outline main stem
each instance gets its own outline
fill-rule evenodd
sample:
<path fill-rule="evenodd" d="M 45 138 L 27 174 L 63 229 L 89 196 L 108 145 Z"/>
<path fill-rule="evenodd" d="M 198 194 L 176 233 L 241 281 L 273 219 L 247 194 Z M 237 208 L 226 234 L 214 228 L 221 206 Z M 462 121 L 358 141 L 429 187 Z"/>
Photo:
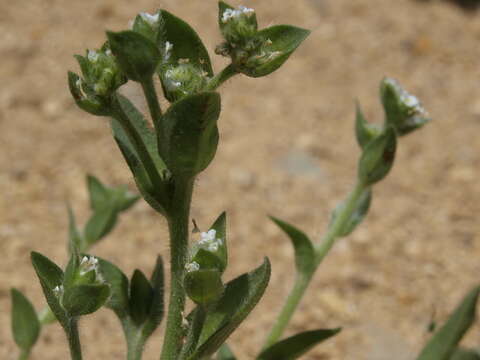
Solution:
<path fill-rule="evenodd" d="M 73 318 L 68 320 L 66 331 L 71 356 L 71 360 L 82 360 L 82 355 L 79 335 L 78 328 L 77 319 Z"/>
<path fill-rule="evenodd" d="M 342 210 L 337 215 L 334 221 L 329 227 L 327 232 L 319 244 L 315 245 L 315 267 L 311 274 L 299 274 L 296 279 L 294 286 L 289 295 L 280 313 L 265 342 L 264 348 L 268 348 L 279 340 L 286 328 L 305 293 L 316 270 L 331 249 L 335 241 L 349 220 L 352 214 L 355 210 L 359 199 L 365 190 L 365 186 L 358 181 L 353 190 L 349 195 Z"/>
<path fill-rule="evenodd" d="M 161 360 L 177 360 L 180 351 L 183 339 L 183 332 L 182 325 L 186 296 L 183 284 L 184 271 L 188 253 L 189 219 L 190 207 L 193 189 L 194 178 L 187 179 L 176 179 L 173 201 L 168 216 L 168 223 L 170 235 L 171 269 L 171 285 L 165 337 L 161 356 Z"/>

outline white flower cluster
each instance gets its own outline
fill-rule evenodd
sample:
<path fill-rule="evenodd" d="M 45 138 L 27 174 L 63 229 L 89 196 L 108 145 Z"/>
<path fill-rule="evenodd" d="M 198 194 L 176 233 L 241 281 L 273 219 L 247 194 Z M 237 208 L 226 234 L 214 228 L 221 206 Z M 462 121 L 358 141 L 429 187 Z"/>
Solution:
<path fill-rule="evenodd" d="M 207 231 L 209 232 L 201 232 L 200 237 L 201 237 L 198 243 L 206 247 L 208 251 L 214 252 L 218 251 L 219 247 L 219 246 L 223 245 L 223 240 L 220 238 L 216 238 L 216 230 L 212 229 L 211 229 Z"/>
<path fill-rule="evenodd" d="M 157 11 L 157 13 L 152 15 L 152 14 L 145 12 L 141 12 L 139 15 L 141 16 L 143 20 L 144 20 L 151 25 L 152 25 L 156 24 L 159 20 L 159 15 L 160 15 Z"/>
<path fill-rule="evenodd" d="M 387 79 L 386 82 L 394 87 L 398 91 L 400 100 L 403 105 L 407 107 L 412 115 L 426 115 L 426 111 L 421 104 L 418 98 L 411 94 L 401 87 L 397 81 L 393 79 Z"/>
<path fill-rule="evenodd" d="M 185 269 L 187 272 L 191 272 L 198 271 L 200 269 L 200 265 L 196 262 L 195 261 L 188 263 L 185 265 Z"/>
<path fill-rule="evenodd" d="M 104 280 L 100 272 L 97 258 L 93 256 L 85 256 L 81 259 L 80 264 L 80 276 L 82 276 L 91 271 L 95 271 L 95 280 L 99 282 L 104 282 Z"/>
<path fill-rule="evenodd" d="M 222 21 L 223 23 L 227 23 L 229 21 L 234 18 L 238 18 L 243 15 L 247 16 L 251 16 L 255 13 L 254 9 L 245 7 L 246 6 L 239 6 L 239 8 L 237 9 L 227 9 L 223 12 L 222 17 Z"/>

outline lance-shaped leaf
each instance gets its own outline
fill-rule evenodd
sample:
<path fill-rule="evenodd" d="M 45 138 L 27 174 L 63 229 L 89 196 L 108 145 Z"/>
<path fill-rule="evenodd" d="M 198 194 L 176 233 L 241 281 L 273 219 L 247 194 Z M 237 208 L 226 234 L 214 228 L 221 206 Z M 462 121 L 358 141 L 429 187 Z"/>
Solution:
<path fill-rule="evenodd" d="M 362 111 L 359 103 L 357 101 L 356 106 L 356 114 L 355 127 L 355 131 L 357 142 L 362 149 L 376 137 L 381 133 L 381 129 L 374 124 L 370 124 L 366 119 Z"/>
<path fill-rule="evenodd" d="M 213 71 L 209 55 L 203 43 L 193 28 L 184 21 L 165 10 L 161 10 L 160 15 L 163 22 L 163 39 L 173 45 L 170 55 L 169 60 L 176 62 L 181 59 L 187 59 L 204 70 L 209 76 L 213 76 Z"/>
<path fill-rule="evenodd" d="M 220 270 L 222 273 L 226 268 L 228 264 L 228 249 L 227 244 L 226 221 L 226 214 L 224 211 L 215 221 L 211 226 L 210 229 L 214 229 L 216 232 L 216 238 L 222 240 L 222 246 L 219 246 L 216 254 L 220 260 L 221 265 Z"/>
<path fill-rule="evenodd" d="M 146 339 L 151 336 L 151 335 L 159 325 L 164 315 L 164 276 L 163 263 L 162 258 L 158 255 L 155 267 L 150 280 L 150 283 L 153 290 L 153 295 L 147 319 L 143 327 L 142 331 L 142 335 L 144 339 Z"/>
<path fill-rule="evenodd" d="M 188 359 L 196 359 L 210 356 L 215 353 L 230 335 L 250 313 L 263 295 L 269 281 L 271 268 L 268 258 L 265 258 L 264 263 L 252 272 L 243 275 L 229 282 L 226 287 L 225 292 L 214 308 L 209 311 L 206 317 L 196 350 Z"/>
<path fill-rule="evenodd" d="M 395 131 L 393 127 L 388 127 L 384 132 L 369 143 L 365 148 L 359 162 L 358 176 L 364 185 L 371 185 L 383 179 L 389 172 L 393 166 L 396 150 L 397 140 Z"/>
<path fill-rule="evenodd" d="M 339 333 L 341 329 L 337 328 L 338 329 L 323 329 L 303 332 L 282 340 L 266 349 L 256 358 L 259 360 L 291 360 L 298 359 L 316 345 L 330 338 Z"/>
<path fill-rule="evenodd" d="M 135 324 L 138 326 L 142 325 L 146 320 L 149 314 L 150 309 L 152 304 L 153 296 L 153 289 L 149 281 L 139 269 L 135 270 L 131 279 L 130 286 L 130 296 L 129 303 L 130 315 Z"/>
<path fill-rule="evenodd" d="M 372 196 L 372 191 L 369 187 L 368 189 L 364 189 L 356 204 L 355 203 L 355 208 L 350 217 L 341 230 L 336 234 L 340 237 L 344 237 L 352 233 L 355 228 L 361 223 L 367 214 L 369 210 L 371 202 Z M 342 202 L 337 206 L 333 212 L 330 224 L 333 224 L 339 213 L 341 213 L 345 206 L 345 203 Z"/>
<path fill-rule="evenodd" d="M 160 213 L 164 214 L 166 204 L 162 202 L 158 191 L 165 191 L 165 189 L 160 189 L 152 185 L 144 166 L 139 159 L 139 155 L 127 136 L 125 132 L 116 119 L 112 119 L 111 126 L 115 140 L 121 151 L 134 177 L 137 186 L 144 199 L 149 205 Z M 160 174 L 167 171 L 164 163 L 158 154 L 158 150 L 156 136 L 149 127 L 147 122 L 143 116 L 128 99 L 122 96 L 118 96 L 118 100 L 130 121 L 142 138 L 146 146 L 150 156 L 153 160 Z"/>
<path fill-rule="evenodd" d="M 219 137 L 217 125 L 217 121 L 220 114 L 220 97 L 218 93 L 212 92 L 205 92 L 188 96 L 174 103 L 165 114 L 163 119 L 164 127 L 163 137 L 158 141 L 160 149 L 161 156 L 165 161 L 169 169 L 178 176 L 194 176 L 206 168 L 212 160 L 216 152 Z"/>
<path fill-rule="evenodd" d="M 128 292 L 129 290 L 129 281 L 125 274 L 115 265 L 103 259 L 97 257 L 99 264 L 99 270 L 106 283 L 110 285 L 110 290 L 111 294 L 105 306 L 113 310 L 121 320 L 123 318 L 128 314 L 129 306 Z"/>
<path fill-rule="evenodd" d="M 74 248 L 79 249 L 83 249 L 85 246 L 84 239 L 80 233 L 80 232 L 76 224 L 75 216 L 71 207 L 70 204 L 67 204 L 67 208 L 69 223 L 69 232 L 68 236 L 69 240 L 69 253 L 72 253 L 74 250 Z"/>
<path fill-rule="evenodd" d="M 14 340 L 18 347 L 27 352 L 29 351 L 36 342 L 38 338 L 40 330 L 40 324 L 35 309 L 29 300 L 17 289 L 11 289 L 12 312 L 11 313 L 11 327 Z"/>
<path fill-rule="evenodd" d="M 291 241 L 294 248 L 295 254 L 295 262 L 297 271 L 301 274 L 308 276 L 312 274 L 315 269 L 315 252 L 314 247 L 311 241 L 305 233 L 293 226 L 279 219 L 274 217 L 269 218 L 284 231 L 288 236 Z"/>
<path fill-rule="evenodd" d="M 450 358 L 449 360 L 480 360 L 480 354 L 478 351 L 469 349 L 459 348 L 458 348 Z"/>
<path fill-rule="evenodd" d="M 307 37 L 311 33 L 308 30 L 289 25 L 276 25 L 259 31 L 256 36 L 262 41 L 270 43 L 264 47 L 263 51 L 266 57 L 264 59 L 259 58 L 260 62 L 256 66 L 248 67 L 242 67 L 241 72 L 250 77 L 258 77 L 265 76 L 273 72 L 283 65 L 290 56 Z"/>
<path fill-rule="evenodd" d="M 480 294 L 480 286 L 477 286 L 467 294 L 459 305 L 447 321 L 433 336 L 424 348 L 416 360 L 449 360 L 456 349 L 458 344 L 468 330 L 474 322 L 475 318 L 477 301 Z"/>
<path fill-rule="evenodd" d="M 236 360 L 236 358 L 229 346 L 225 343 L 220 348 L 217 353 L 216 360 Z"/>
<path fill-rule="evenodd" d="M 107 35 L 111 49 L 116 58 L 121 69 L 129 79 L 139 82 L 145 81 L 151 78 L 155 71 L 161 57 L 160 51 L 155 43 L 141 34 L 133 31 L 111 32 L 107 31 Z"/>
<path fill-rule="evenodd" d="M 39 279 L 47 302 L 50 308 L 63 327 L 66 328 L 68 321 L 67 315 L 60 304 L 58 299 L 54 292 L 55 287 L 62 285 L 64 275 L 62 269 L 46 257 L 41 254 L 36 252 L 32 252 L 31 257 L 32 263 Z"/>

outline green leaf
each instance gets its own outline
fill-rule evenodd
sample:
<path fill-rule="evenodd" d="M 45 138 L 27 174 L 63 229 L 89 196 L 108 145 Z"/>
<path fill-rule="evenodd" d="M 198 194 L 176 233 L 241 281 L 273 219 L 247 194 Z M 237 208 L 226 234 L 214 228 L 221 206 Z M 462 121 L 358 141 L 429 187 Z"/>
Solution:
<path fill-rule="evenodd" d="M 127 30 L 128 31 L 116 32 L 107 31 L 107 35 L 112 52 L 115 56 L 120 67 L 127 77 L 133 81 L 142 82 L 152 77 L 160 61 L 161 55 L 155 43 L 144 36 L 136 32 Z"/>
<path fill-rule="evenodd" d="M 308 30 L 293 26 L 287 25 L 276 25 L 262 30 L 257 33 L 257 37 L 262 41 L 266 41 L 270 40 L 273 43 L 264 48 L 271 54 L 278 52 L 278 56 L 273 56 L 270 60 L 266 61 L 262 64 L 254 67 L 242 67 L 241 72 L 250 77 L 260 77 L 265 76 L 273 72 L 283 65 L 290 56 L 307 37 L 311 33 Z"/>
<path fill-rule="evenodd" d="M 162 204 L 158 191 L 167 191 L 164 189 L 156 188 L 152 185 L 145 169 L 139 158 L 138 154 L 125 132 L 116 119 L 112 119 L 110 124 L 113 132 L 114 137 L 134 177 L 137 186 L 144 199 L 149 205 L 160 213 L 165 214 L 165 208 L 166 204 Z M 150 156 L 153 160 L 159 173 L 166 172 L 166 167 L 159 155 L 156 136 L 149 126 L 147 122 L 143 116 L 129 100 L 119 94 L 118 100 L 124 111 L 134 127 L 141 136 L 146 146 Z"/>
<path fill-rule="evenodd" d="M 184 279 L 184 287 L 189 298 L 198 304 L 207 305 L 217 301 L 222 295 L 225 289 L 221 278 L 221 272 L 215 269 L 201 269 L 199 270 L 187 272 Z"/>
<path fill-rule="evenodd" d="M 110 289 L 111 295 L 105 305 L 107 307 L 113 310 L 120 319 L 124 318 L 128 314 L 129 308 L 129 300 L 128 296 L 129 286 L 129 281 L 125 274 L 115 265 L 101 258 L 97 257 L 99 264 L 99 271 L 106 283 L 110 285 Z"/>
<path fill-rule="evenodd" d="M 110 287 L 106 284 L 86 284 L 82 285 L 76 285 L 69 288 L 65 288 L 65 292 L 61 303 L 71 318 L 82 315 L 86 315 L 96 311 L 106 303 L 110 295 Z"/>
<path fill-rule="evenodd" d="M 388 127 L 382 134 L 377 137 L 366 146 L 363 152 L 359 162 L 358 176 L 364 185 L 371 185 L 383 179 L 388 174 L 392 167 L 394 162 L 397 142 L 396 134 L 393 127 Z"/>
<path fill-rule="evenodd" d="M 213 76 L 213 71 L 209 55 L 203 43 L 195 31 L 184 21 L 165 10 L 161 10 L 160 14 L 163 20 L 164 40 L 170 42 L 173 46 L 171 53 L 170 60 L 176 62 L 180 59 L 187 59 L 191 62 L 202 68 L 209 76 Z"/>
<path fill-rule="evenodd" d="M 477 351 L 469 349 L 459 348 L 458 348 L 450 358 L 449 360 L 480 360 L 480 353 Z"/>
<path fill-rule="evenodd" d="M 217 353 L 217 355 L 216 360 L 236 360 L 236 358 L 235 356 L 228 345 L 225 342 L 220 348 Z"/>
<path fill-rule="evenodd" d="M 359 103 L 357 101 L 356 106 L 356 113 L 355 130 L 357 142 L 362 149 L 376 137 L 381 133 L 381 129 L 374 124 L 369 124 L 364 115 L 362 111 Z"/>
<path fill-rule="evenodd" d="M 57 286 L 61 286 L 63 282 L 63 277 L 64 275 L 62 269 L 60 268 L 46 257 L 41 254 L 36 252 L 31 252 L 31 261 L 39 279 L 47 302 L 50 308 L 63 327 L 66 328 L 68 321 L 67 316 L 58 299 L 52 290 Z"/>
<path fill-rule="evenodd" d="M 194 353 L 189 359 L 194 359 L 211 356 L 226 340 L 230 335 L 243 321 L 251 312 L 263 295 L 268 284 L 271 270 L 269 259 L 265 258 L 264 263 L 252 272 L 243 275 L 229 282 L 226 287 L 224 294 L 214 308 L 209 310 L 205 320 L 203 329 L 199 339 L 199 345 Z"/>
<path fill-rule="evenodd" d="M 117 221 L 117 212 L 115 208 L 115 204 L 110 202 L 105 204 L 102 208 L 99 208 L 92 214 L 87 223 L 84 230 L 85 239 L 88 245 L 92 245 L 97 242 L 112 230 L 115 225 Z"/>
<path fill-rule="evenodd" d="M 80 257 L 79 253 L 78 248 L 74 247 L 72 250 L 69 261 L 65 269 L 62 285 L 66 289 L 73 286 L 78 279 L 80 262 Z"/>
<path fill-rule="evenodd" d="M 270 219 L 286 233 L 291 241 L 294 248 L 295 254 L 295 260 L 296 268 L 299 273 L 303 275 L 308 275 L 312 274 L 315 269 L 315 252 L 314 247 L 311 241 L 306 234 L 297 228 L 277 218 L 270 216 Z"/>
<path fill-rule="evenodd" d="M 330 338 L 339 333 L 341 329 L 337 328 L 338 329 L 323 329 L 303 332 L 282 340 L 266 349 L 258 356 L 257 360 L 292 360 L 297 359 L 316 345 Z"/>
<path fill-rule="evenodd" d="M 480 294 L 480 286 L 477 286 L 467 294 L 459 305 L 443 326 L 436 332 L 434 334 L 422 351 L 417 359 L 418 360 L 448 360 L 455 350 L 458 344 L 468 330 L 474 322 L 476 313 L 476 306 L 478 298 Z"/>
<path fill-rule="evenodd" d="M 173 173 L 179 176 L 192 176 L 197 174 L 206 168 L 212 160 L 216 152 L 219 137 L 217 125 L 217 121 L 220 114 L 220 97 L 218 93 L 212 92 L 204 92 L 182 98 L 172 105 L 165 114 L 163 119 L 165 132 L 163 134 L 164 138 L 159 139 L 160 152 L 168 167 Z"/>
<path fill-rule="evenodd" d="M 142 330 L 142 334 L 145 339 L 151 336 L 151 335 L 159 325 L 163 319 L 164 313 L 164 275 L 163 262 L 161 257 L 157 256 L 156 264 L 150 280 L 150 283 L 153 290 L 153 295 L 150 308 L 149 310 L 148 317 Z"/>
<path fill-rule="evenodd" d="M 103 185 L 95 176 L 88 174 L 87 177 L 87 185 L 89 193 L 90 202 L 90 206 L 93 211 L 98 210 L 103 207 L 110 201 L 110 194 L 108 188 Z"/>
<path fill-rule="evenodd" d="M 227 244 L 226 221 L 226 212 L 222 212 L 222 213 L 215 221 L 211 226 L 210 229 L 214 229 L 216 232 L 216 239 L 222 239 L 222 246 L 219 246 L 218 250 L 216 253 L 220 261 L 221 265 L 219 269 L 222 274 L 228 265 L 228 249 Z"/>
<path fill-rule="evenodd" d="M 13 337 L 18 347 L 27 352 L 37 341 L 40 331 L 40 324 L 35 309 L 29 300 L 18 290 L 13 288 L 11 292 L 12 309 L 11 326 Z"/>
<path fill-rule="evenodd" d="M 150 309 L 152 304 L 153 298 L 153 289 L 148 280 L 145 276 L 140 270 L 136 269 L 133 274 L 130 284 L 130 297 L 129 302 L 130 314 L 132 319 L 137 326 L 141 325 L 145 322 L 148 317 Z"/>
<path fill-rule="evenodd" d="M 337 236 L 342 237 L 347 236 L 352 233 L 355 228 L 361 223 L 367 214 L 369 210 L 371 202 L 372 196 L 372 190 L 369 188 L 364 190 L 358 200 L 354 210 L 344 227 L 337 234 Z M 341 212 L 345 206 L 345 203 L 342 202 L 337 206 L 333 212 L 331 222 L 329 223 L 333 224 L 337 216 L 337 214 Z"/>

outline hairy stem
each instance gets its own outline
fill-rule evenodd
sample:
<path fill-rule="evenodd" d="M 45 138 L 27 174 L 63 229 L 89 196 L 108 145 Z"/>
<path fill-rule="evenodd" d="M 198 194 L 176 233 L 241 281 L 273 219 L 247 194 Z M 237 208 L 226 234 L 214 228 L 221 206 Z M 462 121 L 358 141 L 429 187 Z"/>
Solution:
<path fill-rule="evenodd" d="M 172 204 L 168 216 L 168 221 L 170 236 L 171 268 L 171 281 L 170 298 L 167 319 L 166 330 L 161 358 L 163 360 L 177 360 L 184 335 L 182 325 L 186 296 L 183 284 L 184 272 L 188 251 L 189 225 L 189 217 L 191 200 L 192 196 L 194 178 L 187 179 L 177 179 L 175 183 L 175 189 Z"/>
<path fill-rule="evenodd" d="M 315 272 L 327 254 L 328 254 L 339 235 L 347 224 L 352 214 L 355 210 L 359 199 L 365 190 L 365 186 L 362 183 L 358 182 L 346 200 L 345 205 L 335 218 L 334 222 L 330 225 L 325 235 L 322 239 L 320 243 L 316 244 L 315 249 L 315 267 L 311 274 L 304 275 L 300 273 L 297 277 L 294 285 L 280 313 L 265 342 L 264 348 L 271 346 L 279 340 L 286 328 L 306 291 Z"/>
<path fill-rule="evenodd" d="M 76 318 L 71 318 L 73 319 L 69 319 L 65 330 L 66 330 L 67 337 L 70 350 L 71 358 L 73 360 L 82 360 L 82 355 L 79 335 L 78 328 L 78 322 Z"/>
<path fill-rule="evenodd" d="M 223 70 L 213 77 L 209 82 L 206 88 L 207 91 L 212 91 L 216 90 L 219 86 L 232 77 L 238 73 L 235 69 L 232 63 L 231 65 L 226 66 Z"/>
<path fill-rule="evenodd" d="M 26 360 L 28 359 L 30 355 L 31 349 L 26 350 L 22 349 L 21 352 L 18 357 L 18 360 Z"/>
<path fill-rule="evenodd" d="M 146 99 L 153 123 L 157 131 L 157 134 L 159 134 L 159 131 L 162 131 L 161 126 L 161 121 L 162 113 L 153 80 L 153 78 L 149 78 L 149 79 L 141 83 L 142 88 Z"/>

